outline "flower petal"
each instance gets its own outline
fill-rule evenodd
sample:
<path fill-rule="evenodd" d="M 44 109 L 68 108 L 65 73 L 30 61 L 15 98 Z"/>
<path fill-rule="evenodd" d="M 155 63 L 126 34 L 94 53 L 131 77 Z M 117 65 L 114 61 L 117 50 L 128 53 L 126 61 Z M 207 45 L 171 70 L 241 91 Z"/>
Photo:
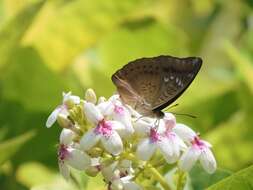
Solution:
<path fill-rule="evenodd" d="M 71 144 L 73 139 L 75 135 L 75 134 L 72 130 L 68 129 L 63 129 L 60 135 L 60 143 L 66 145 L 67 145 Z"/>
<path fill-rule="evenodd" d="M 194 138 L 197 134 L 190 128 L 187 126 L 183 124 L 178 124 L 172 129 L 181 139 L 189 144 L 190 144 L 190 143 Z"/>
<path fill-rule="evenodd" d="M 84 170 L 90 166 L 91 164 L 91 160 L 89 156 L 85 153 L 77 149 L 69 149 L 69 155 L 65 160 L 67 164 L 74 168 L 78 170 Z"/>
<path fill-rule="evenodd" d="M 125 160 L 121 160 L 119 164 L 119 167 L 118 167 L 121 173 L 127 174 L 130 175 L 134 173 L 135 172 L 133 168 L 132 167 L 132 161 L 124 159 Z"/>
<path fill-rule="evenodd" d="M 85 100 L 94 104 L 96 103 L 97 99 L 96 95 L 93 89 L 90 88 L 86 90 L 85 95 Z"/>
<path fill-rule="evenodd" d="M 203 167 L 207 172 L 211 174 L 214 173 L 217 167 L 216 161 L 213 155 L 213 154 L 209 148 L 206 148 L 201 151 L 200 160 L 200 162 Z"/>
<path fill-rule="evenodd" d="M 121 122 L 125 127 L 126 133 L 129 135 L 131 135 L 134 131 L 132 124 L 132 121 L 131 116 L 128 110 L 123 106 L 115 105 L 114 108 L 113 115 L 112 115 L 114 120 Z"/>
<path fill-rule="evenodd" d="M 113 106 L 112 102 L 108 101 L 104 101 L 106 102 L 103 102 L 97 105 L 97 107 L 104 116 L 108 116 L 112 115 L 113 111 Z"/>
<path fill-rule="evenodd" d="M 64 178 L 64 179 L 68 181 L 70 177 L 70 171 L 68 167 L 64 162 L 60 161 L 59 161 L 58 165 L 59 163 L 59 170 L 61 174 Z"/>
<path fill-rule="evenodd" d="M 72 93 L 70 90 L 69 92 L 65 93 L 67 92 L 62 92 L 63 99 L 63 103 L 68 100 Z"/>
<path fill-rule="evenodd" d="M 123 184 L 124 190 L 141 190 L 142 188 L 134 182 L 129 181 L 127 182 L 126 182 Z"/>
<path fill-rule="evenodd" d="M 105 121 L 113 128 L 111 129 L 116 130 L 121 137 L 126 137 L 127 135 L 126 129 L 124 125 L 121 123 L 117 121 L 113 121 L 111 120 L 109 121 Z"/>
<path fill-rule="evenodd" d="M 46 127 L 49 128 L 54 124 L 57 119 L 57 117 L 60 112 L 62 108 L 60 106 L 56 108 L 49 116 L 46 122 Z"/>
<path fill-rule="evenodd" d="M 168 113 L 165 113 L 163 120 L 164 120 L 166 128 L 169 129 L 171 129 L 175 127 L 176 125 L 176 119 L 174 115 L 170 113 L 166 112 Z"/>
<path fill-rule="evenodd" d="M 86 132 L 83 136 L 80 141 L 80 146 L 82 150 L 86 151 L 88 150 L 97 144 L 100 138 L 100 135 L 95 134 L 94 129 L 89 130 L 87 133 Z"/>
<path fill-rule="evenodd" d="M 63 92 L 63 104 L 67 102 L 70 102 L 75 104 L 79 104 L 80 102 L 80 97 L 73 95 L 72 96 L 72 92 L 71 91 L 67 93 Z"/>
<path fill-rule="evenodd" d="M 140 143 L 139 143 L 137 147 L 136 156 L 140 159 L 146 161 L 150 159 L 154 153 L 156 149 L 156 145 L 155 143 L 151 143 L 150 139 L 148 138 L 143 139 Z"/>
<path fill-rule="evenodd" d="M 189 171 L 191 169 L 198 159 L 201 153 L 199 149 L 194 147 L 190 147 L 182 156 L 179 162 L 179 167 L 184 171 Z"/>
<path fill-rule="evenodd" d="M 84 105 L 84 113 L 88 121 L 94 124 L 95 125 L 97 125 L 99 121 L 100 121 L 104 118 L 100 111 L 94 104 L 89 102 L 85 102 Z"/>
<path fill-rule="evenodd" d="M 162 154 L 168 163 L 172 163 L 176 162 L 179 158 L 179 145 L 175 143 L 172 139 L 162 139 L 158 144 L 160 150 Z"/>
<path fill-rule="evenodd" d="M 118 161 L 116 161 L 114 162 L 108 166 L 102 168 L 101 172 L 103 176 L 106 181 L 107 182 L 111 181 L 113 178 L 117 177 L 119 177 L 115 175 L 115 171 L 118 164 Z"/>
<path fill-rule="evenodd" d="M 71 95 L 69 99 L 69 100 L 75 104 L 79 104 L 80 102 L 80 97 L 72 95 Z"/>
<path fill-rule="evenodd" d="M 113 130 L 112 129 L 112 133 L 108 136 L 103 136 L 101 137 L 101 141 L 105 149 L 110 153 L 114 155 L 116 155 L 120 154 L 123 150 L 123 144 L 121 138 L 117 132 Z"/>
<path fill-rule="evenodd" d="M 116 179 L 112 180 L 110 188 L 107 189 L 114 190 L 124 190 L 124 187 L 122 182 L 120 178 L 118 179 Z"/>
<path fill-rule="evenodd" d="M 137 121 L 133 122 L 134 128 L 136 133 L 141 136 L 148 136 L 151 128 L 152 127 L 152 123 L 150 123 L 142 119 L 137 119 Z"/>
<path fill-rule="evenodd" d="M 212 146 L 208 141 L 202 140 L 200 141 L 205 144 L 206 147 L 211 148 Z"/>
<path fill-rule="evenodd" d="M 102 96 L 100 98 L 99 96 L 98 103 L 98 104 L 102 103 L 106 101 L 106 98 Z"/>

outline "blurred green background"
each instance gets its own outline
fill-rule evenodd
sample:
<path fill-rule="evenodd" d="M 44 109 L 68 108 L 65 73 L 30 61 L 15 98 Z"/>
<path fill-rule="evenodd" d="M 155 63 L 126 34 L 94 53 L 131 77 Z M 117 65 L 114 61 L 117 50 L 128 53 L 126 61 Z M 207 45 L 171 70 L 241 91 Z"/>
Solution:
<path fill-rule="evenodd" d="M 0 190 L 19 189 L 47 190 L 60 189 L 78 189 L 75 185 L 66 183 L 58 173 L 56 150 L 60 128 L 56 126 L 46 130 L 45 123 L 47 117 L 54 108 L 61 103 L 61 91 L 70 91 L 82 97 L 86 88 L 91 87 L 100 95 L 109 97 L 115 90 L 110 78 L 114 71 L 130 61 L 142 57 L 157 56 L 163 54 L 183 57 L 190 56 L 201 56 L 204 61 L 201 71 L 191 86 L 176 102 L 181 104 L 172 110 L 181 113 L 189 113 L 197 116 L 197 120 L 178 115 L 177 120 L 185 123 L 201 133 L 202 137 L 212 143 L 219 167 L 232 172 L 238 171 L 253 164 L 253 57 L 253 0 L 126 0 L 122 1 L 114 0 L 56 0 L 48 1 L 26 0 L 0 0 L 0 7 L 0 184 Z M 81 179 L 83 189 L 106 189 L 105 185 L 99 178 L 90 180 L 84 173 Z"/>

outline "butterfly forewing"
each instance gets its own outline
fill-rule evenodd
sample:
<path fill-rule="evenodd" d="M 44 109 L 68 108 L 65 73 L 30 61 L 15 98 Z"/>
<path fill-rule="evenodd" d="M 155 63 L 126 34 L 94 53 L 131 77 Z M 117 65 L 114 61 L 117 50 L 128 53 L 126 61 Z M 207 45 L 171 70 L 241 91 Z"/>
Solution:
<path fill-rule="evenodd" d="M 152 58 L 144 58 L 138 59 L 129 63 L 115 73 L 112 77 L 113 82 L 117 87 L 118 92 L 125 103 L 131 105 L 138 111 L 143 114 L 147 114 L 150 112 L 158 110 L 159 111 L 166 107 L 178 98 L 190 84 L 195 77 L 199 70 L 202 62 L 200 58 L 191 57 L 187 58 L 178 58 L 170 56 L 160 56 Z M 126 83 L 127 85 L 123 84 Z"/>
<path fill-rule="evenodd" d="M 182 58 L 178 58 L 167 56 L 161 56 L 163 57 L 158 57 L 157 63 L 158 62 L 160 66 L 161 64 L 162 71 L 160 74 L 160 81 L 161 81 L 159 90 L 157 93 L 153 103 L 152 102 L 153 109 L 156 109 L 161 110 L 169 105 L 173 102 L 184 92 L 194 79 L 198 72 L 202 64 L 202 60 L 199 58 L 194 57 Z"/>

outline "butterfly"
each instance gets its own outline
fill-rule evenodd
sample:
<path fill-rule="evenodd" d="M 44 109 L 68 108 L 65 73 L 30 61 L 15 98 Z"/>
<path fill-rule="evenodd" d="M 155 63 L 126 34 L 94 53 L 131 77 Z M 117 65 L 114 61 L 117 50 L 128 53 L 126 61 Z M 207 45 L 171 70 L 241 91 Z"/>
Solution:
<path fill-rule="evenodd" d="M 148 58 L 141 58 L 130 62 L 114 73 L 111 78 L 116 87 L 121 99 L 125 104 L 129 105 L 138 112 L 144 116 L 163 118 L 164 114 L 161 110 L 168 106 L 178 98 L 185 91 L 195 78 L 201 67 L 202 63 L 202 59 L 198 57 L 193 57 L 181 58 L 165 55 Z"/>

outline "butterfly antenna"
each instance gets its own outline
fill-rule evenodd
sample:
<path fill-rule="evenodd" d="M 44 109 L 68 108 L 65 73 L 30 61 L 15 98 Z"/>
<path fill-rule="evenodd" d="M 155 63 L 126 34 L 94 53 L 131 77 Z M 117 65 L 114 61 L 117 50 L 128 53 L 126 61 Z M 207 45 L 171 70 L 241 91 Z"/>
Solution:
<path fill-rule="evenodd" d="M 177 115 L 188 116 L 188 117 L 196 119 L 198 117 L 190 114 L 181 113 L 169 112 L 175 115 Z"/>
<path fill-rule="evenodd" d="M 173 108 L 179 105 L 179 103 L 176 103 L 176 104 L 169 106 L 165 111 L 165 112 L 172 108 Z"/>

